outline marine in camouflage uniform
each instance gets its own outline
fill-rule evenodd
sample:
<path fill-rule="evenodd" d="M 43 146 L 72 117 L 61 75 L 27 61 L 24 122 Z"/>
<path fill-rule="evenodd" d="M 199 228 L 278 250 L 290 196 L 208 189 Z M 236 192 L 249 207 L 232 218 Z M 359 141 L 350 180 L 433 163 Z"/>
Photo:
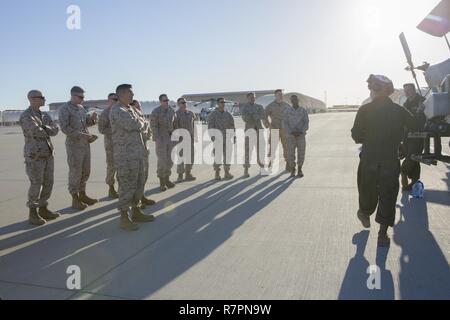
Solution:
<path fill-rule="evenodd" d="M 270 148 L 269 155 L 270 157 L 272 148 L 271 146 L 272 138 L 271 140 L 273 130 L 279 130 L 279 137 L 282 146 L 284 159 L 286 162 L 286 169 L 288 169 L 287 165 L 288 161 L 288 158 L 286 142 L 284 130 L 282 125 L 284 112 L 290 105 L 283 101 L 283 94 L 281 90 L 275 91 L 276 100 L 271 103 L 265 108 L 266 116 L 270 121 L 270 125 L 269 125 L 271 132 L 269 139 L 269 144 Z"/>
<path fill-rule="evenodd" d="M 120 85 L 116 91 L 119 97 L 119 102 L 113 106 L 111 110 L 110 119 L 114 149 L 114 162 L 116 166 L 118 183 L 119 183 L 119 195 L 118 208 L 121 214 L 121 228 L 133 231 L 139 229 L 135 222 L 150 222 L 154 220 L 153 216 L 145 216 L 140 209 L 141 200 L 143 196 L 145 183 L 145 170 L 148 153 L 147 147 L 143 138 L 143 134 L 148 131 L 148 122 L 143 119 L 128 102 L 132 102 L 133 93 L 131 89 L 131 85 Z M 127 214 L 131 206 L 132 216 L 131 220 Z"/>
<path fill-rule="evenodd" d="M 191 152 L 190 163 L 186 163 L 182 162 L 177 167 L 178 178 L 177 182 L 188 181 L 193 181 L 197 179 L 191 174 L 193 166 L 195 155 L 194 145 L 195 139 L 195 116 L 193 112 L 187 109 L 187 103 L 185 99 L 179 98 L 177 103 L 180 108 L 176 111 L 176 115 L 174 123 L 174 130 L 179 129 L 184 129 L 188 131 L 190 135 L 190 141 L 189 141 Z M 180 137 L 180 142 L 182 142 L 183 137 Z M 181 151 L 180 156 L 183 157 L 183 153 Z M 183 178 L 185 173 L 185 179 Z"/>
<path fill-rule="evenodd" d="M 260 154 L 264 154 L 265 150 L 264 145 L 262 147 L 260 144 L 260 134 L 263 134 L 264 126 L 269 127 L 269 124 L 265 112 L 264 107 L 254 102 L 256 97 L 254 93 L 249 93 L 247 96 L 248 102 L 242 106 L 242 118 L 245 123 L 245 131 L 249 134 L 249 130 L 254 130 L 256 135 L 256 147 L 254 143 L 250 144 L 250 140 L 248 136 L 246 136 L 245 141 L 245 154 L 244 173 L 244 177 L 249 177 L 248 171 L 250 167 L 250 154 L 256 149 L 257 158 L 257 162 L 260 167 L 264 167 L 264 162 Z M 260 148 L 264 148 L 261 151 Z"/>
<path fill-rule="evenodd" d="M 59 129 L 48 114 L 40 111 L 39 108 L 44 105 L 45 99 L 40 91 L 34 90 L 29 92 L 28 96 L 31 106 L 21 114 L 19 121 L 25 138 L 24 154 L 26 169 L 26 173 L 30 181 L 30 187 L 28 191 L 28 200 L 27 205 L 29 208 L 29 223 L 36 225 L 41 225 L 45 224 L 46 220 L 53 220 L 61 215 L 51 212 L 47 207 L 52 191 L 54 179 L 54 160 L 53 156 L 54 150 L 50 137 L 58 134 Z M 39 213 L 36 209 L 39 208 Z"/>
<path fill-rule="evenodd" d="M 296 169 L 295 154 L 297 150 L 297 160 L 298 172 L 297 176 L 300 178 L 304 176 L 302 169 L 305 160 L 306 142 L 306 134 L 309 128 L 309 118 L 307 110 L 299 105 L 298 97 L 294 95 L 291 97 L 292 107 L 290 105 L 285 111 L 283 121 L 283 126 L 286 137 L 286 144 L 288 156 L 288 169 L 291 173 L 294 178 Z"/>
<path fill-rule="evenodd" d="M 210 113 L 208 117 L 208 130 L 215 129 L 220 131 L 223 137 L 222 156 L 223 163 L 225 174 L 224 179 L 229 180 L 234 177 L 230 174 L 230 162 L 229 158 L 231 154 L 231 141 L 227 141 L 226 131 L 231 129 L 235 131 L 235 125 L 233 116 L 229 112 L 225 110 L 225 100 L 222 98 L 217 99 L 218 105 L 217 109 Z M 221 164 L 214 161 L 215 179 L 217 180 L 221 180 L 220 173 L 221 168 Z"/>
<path fill-rule="evenodd" d="M 59 108 L 59 121 L 61 130 L 66 136 L 66 143 L 67 160 L 69 168 L 69 180 L 68 187 L 69 191 L 72 196 L 72 207 L 76 209 L 82 210 L 87 207 L 83 204 L 92 205 L 99 201 L 95 199 L 92 199 L 86 195 L 86 184 L 89 178 L 91 169 L 91 158 L 90 143 L 94 141 L 97 137 L 89 133 L 88 127 L 95 125 L 97 117 L 95 113 L 92 115 L 88 115 L 86 110 L 81 104 L 84 99 L 84 90 L 78 87 L 74 87 L 71 91 L 72 99 Z"/>
<path fill-rule="evenodd" d="M 118 101 L 117 95 L 112 93 L 108 97 L 108 107 L 103 110 L 99 117 L 98 124 L 98 128 L 100 133 L 104 135 L 104 144 L 106 156 L 106 164 L 107 166 L 106 171 L 106 176 L 105 183 L 109 186 L 109 190 L 108 194 L 110 198 L 117 199 L 118 195 L 114 187 L 115 183 L 115 178 L 116 172 L 114 163 L 113 150 L 112 132 L 110 122 L 110 116 L 112 105 Z"/>
<path fill-rule="evenodd" d="M 152 133 L 148 121 L 142 112 L 141 106 L 139 101 L 134 100 L 132 104 L 133 109 L 138 116 L 145 122 L 147 123 L 146 127 L 147 129 L 142 132 L 142 136 L 144 143 L 146 151 L 145 153 L 144 176 L 143 182 L 144 186 L 143 187 L 145 193 L 145 186 L 148 180 L 149 170 L 149 158 L 150 152 L 147 143 L 151 139 Z M 146 198 L 144 194 L 141 199 L 141 208 L 145 208 L 145 206 L 150 205 L 154 205 L 156 202 L 153 200 Z"/>
<path fill-rule="evenodd" d="M 174 129 L 173 125 L 176 117 L 174 110 L 169 105 L 169 100 L 167 95 L 161 95 L 159 100 L 161 104 L 159 107 L 155 108 L 151 114 L 150 121 L 151 129 L 153 136 L 153 140 L 155 143 L 157 159 L 157 175 L 160 181 L 160 187 L 161 191 L 165 191 L 169 188 L 173 188 L 175 186 L 170 180 L 171 170 L 173 166 L 173 162 L 171 157 L 171 153 L 173 148 L 173 143 L 171 140 L 171 136 Z"/>

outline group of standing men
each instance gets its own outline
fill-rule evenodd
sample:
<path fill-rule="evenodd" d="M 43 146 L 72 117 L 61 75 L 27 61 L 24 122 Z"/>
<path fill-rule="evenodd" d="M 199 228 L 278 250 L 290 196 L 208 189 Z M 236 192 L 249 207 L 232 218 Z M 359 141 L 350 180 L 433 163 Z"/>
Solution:
<path fill-rule="evenodd" d="M 148 205 L 154 205 L 155 201 L 145 198 L 144 192 L 149 170 L 149 149 L 147 143 L 151 138 L 155 143 L 157 162 L 157 174 L 162 192 L 176 185 L 170 181 L 171 171 L 173 166 L 172 153 L 173 146 L 172 135 L 175 129 L 186 129 L 190 136 L 191 158 L 189 163 L 180 163 L 177 168 L 178 177 L 177 182 L 197 180 L 192 174 L 194 158 L 194 143 L 196 139 L 195 116 L 187 107 L 187 101 L 183 98 L 177 99 L 178 110 L 174 111 L 169 105 L 169 98 L 165 93 L 159 96 L 160 106 L 154 109 L 148 121 L 142 112 L 140 103 L 135 99 L 132 85 L 124 84 L 117 87 L 116 92 L 108 95 L 108 105 L 99 116 L 95 113 L 89 114 L 83 106 L 85 90 L 77 86 L 71 89 L 71 100 L 59 108 L 59 119 L 61 131 L 66 135 L 66 143 L 67 160 L 69 168 L 68 187 L 74 209 L 82 210 L 99 202 L 86 194 L 86 186 L 91 170 L 91 152 L 90 145 L 99 138 L 89 132 L 89 127 L 98 124 L 99 132 L 104 135 L 104 143 L 106 155 L 106 183 L 109 187 L 108 194 L 110 198 L 118 199 L 118 207 L 121 217 L 120 227 L 127 230 L 138 230 L 137 222 L 150 222 L 154 220 L 154 216 L 144 214 L 141 209 Z M 45 105 L 45 98 L 40 91 L 34 90 L 27 93 L 31 105 L 21 116 L 20 121 L 25 139 L 24 154 L 27 174 L 31 184 L 28 194 L 29 220 L 32 225 L 42 225 L 61 216 L 48 209 L 48 200 L 52 192 L 54 169 L 54 150 L 50 137 L 57 135 L 60 130 L 49 115 L 38 110 Z M 309 124 L 307 110 L 299 106 L 298 96 L 291 96 L 292 107 L 283 101 L 283 93 L 278 89 L 275 93 L 276 100 L 265 108 L 255 103 L 256 98 L 254 93 L 247 94 L 248 102 L 242 108 L 242 117 L 245 123 L 245 130 L 255 129 L 258 133 L 266 127 L 272 130 L 278 130 L 288 170 L 295 176 L 295 149 L 298 154 L 298 176 L 303 177 L 302 169 L 306 146 L 305 137 Z M 228 157 L 230 144 L 226 142 L 226 130 L 235 129 L 234 118 L 225 108 L 225 98 L 218 98 L 218 108 L 208 116 L 208 129 L 215 129 L 223 133 L 223 163 L 225 172 L 224 179 L 232 179 Z M 249 177 L 250 153 L 254 146 L 246 138 L 245 152 L 244 177 Z M 214 163 L 215 179 L 221 181 L 220 170 L 222 163 Z M 117 192 L 115 188 L 116 178 L 119 186 Z M 259 156 L 259 142 L 256 146 Z M 262 161 L 258 160 L 259 165 L 263 166 Z"/>

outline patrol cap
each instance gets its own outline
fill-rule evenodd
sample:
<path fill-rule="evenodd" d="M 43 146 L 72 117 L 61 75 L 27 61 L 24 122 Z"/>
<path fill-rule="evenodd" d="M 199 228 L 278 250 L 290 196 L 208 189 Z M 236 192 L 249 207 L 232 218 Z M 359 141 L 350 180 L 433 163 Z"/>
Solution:
<path fill-rule="evenodd" d="M 390 95 L 394 92 L 394 88 L 392 80 L 391 80 L 387 77 L 383 75 L 374 75 L 372 73 L 367 81 L 368 83 L 368 88 L 376 92 L 380 92 L 384 90 L 386 90 L 386 95 Z"/>

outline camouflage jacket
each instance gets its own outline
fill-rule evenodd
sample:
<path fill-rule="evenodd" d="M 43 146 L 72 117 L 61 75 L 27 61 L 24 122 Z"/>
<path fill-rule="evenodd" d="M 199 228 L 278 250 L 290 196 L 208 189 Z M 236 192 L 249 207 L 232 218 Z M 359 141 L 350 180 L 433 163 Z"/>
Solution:
<path fill-rule="evenodd" d="M 187 109 L 185 113 L 179 109 L 179 110 L 176 111 L 176 115 L 174 123 L 174 129 L 186 129 L 190 134 L 192 139 L 194 139 L 196 133 L 195 130 L 195 116 L 193 112 L 188 110 Z"/>
<path fill-rule="evenodd" d="M 82 147 L 90 145 L 87 139 L 81 138 L 83 133 L 89 133 L 88 127 L 95 125 L 95 123 L 90 115 L 88 115 L 84 107 L 80 105 L 78 107 L 70 102 L 66 102 L 59 110 L 59 121 L 62 132 L 66 135 L 66 146 Z"/>
<path fill-rule="evenodd" d="M 225 141 L 226 137 L 226 130 L 229 129 L 235 129 L 235 125 L 233 116 L 227 111 L 226 110 L 222 112 L 217 109 L 210 113 L 208 117 L 208 129 L 216 129 L 221 131 L 223 136 L 223 141 Z"/>
<path fill-rule="evenodd" d="M 50 137 L 58 135 L 59 129 L 48 114 L 40 111 L 33 111 L 30 107 L 22 113 L 19 120 L 25 140 L 24 151 L 24 157 L 34 159 L 43 159 L 52 157 L 54 149 Z"/>
<path fill-rule="evenodd" d="M 111 149 L 111 151 L 113 146 L 112 139 L 112 131 L 110 122 L 110 118 L 111 108 L 113 107 L 107 107 L 107 108 L 103 110 L 99 117 L 98 124 L 98 129 L 100 133 L 104 135 L 105 147 L 107 149 Z"/>
<path fill-rule="evenodd" d="M 138 160 L 143 158 L 147 154 L 146 145 L 143 138 L 143 132 L 148 131 L 148 122 L 144 121 L 134 110 L 132 107 L 123 105 L 119 103 L 116 104 L 111 107 L 110 121 L 112 130 L 112 137 L 114 145 L 114 161 L 118 164 L 132 160 Z"/>
<path fill-rule="evenodd" d="M 242 108 L 242 118 L 245 123 L 245 130 L 252 129 L 263 129 L 265 125 L 267 128 L 269 125 L 263 106 L 258 104 L 254 104 L 246 103 Z"/>
<path fill-rule="evenodd" d="M 151 114 L 150 121 L 150 125 L 153 136 L 153 141 L 171 141 L 171 135 L 174 130 L 173 126 L 176 116 L 174 111 L 170 106 L 165 110 L 162 106 L 155 108 Z"/>
<path fill-rule="evenodd" d="M 305 134 L 309 128 L 309 117 L 307 112 L 305 108 L 299 106 L 296 110 L 294 107 L 288 107 L 285 111 L 283 121 L 283 127 L 285 130 L 285 134 L 290 135 L 296 133 Z"/>
<path fill-rule="evenodd" d="M 275 101 L 274 101 L 268 105 L 265 110 L 266 116 L 268 118 L 270 118 L 270 128 L 273 129 L 280 129 L 284 127 L 282 127 L 283 117 L 284 111 L 290 106 L 289 104 L 285 102 L 279 103 Z"/>

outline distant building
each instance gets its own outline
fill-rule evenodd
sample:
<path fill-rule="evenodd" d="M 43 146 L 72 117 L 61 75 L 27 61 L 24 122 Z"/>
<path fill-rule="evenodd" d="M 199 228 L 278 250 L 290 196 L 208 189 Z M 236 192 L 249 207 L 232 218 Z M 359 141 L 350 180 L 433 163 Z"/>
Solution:
<path fill-rule="evenodd" d="M 186 94 L 181 97 L 189 101 L 197 102 L 202 103 L 200 102 L 205 102 L 222 97 L 226 100 L 235 102 L 240 104 L 247 102 L 247 94 L 251 92 L 255 92 L 256 98 L 274 93 L 275 89 L 271 90 L 262 90 L 256 91 L 248 90 L 250 91 L 228 92 L 209 93 L 195 94 Z"/>
<path fill-rule="evenodd" d="M 107 100 L 88 100 L 84 102 L 83 101 L 83 106 L 88 109 L 94 108 L 98 108 L 103 109 L 107 106 L 108 102 Z M 53 103 L 49 104 L 49 110 L 51 111 L 55 111 L 59 109 L 62 105 L 66 103 L 67 102 L 60 102 L 56 103 Z"/>

